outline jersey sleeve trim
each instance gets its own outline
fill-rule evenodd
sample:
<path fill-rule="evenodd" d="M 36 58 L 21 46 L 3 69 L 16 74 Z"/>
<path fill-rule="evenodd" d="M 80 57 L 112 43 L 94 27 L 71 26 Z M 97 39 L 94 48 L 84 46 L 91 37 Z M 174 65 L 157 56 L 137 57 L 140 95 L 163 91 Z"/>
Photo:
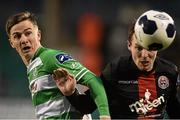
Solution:
<path fill-rule="evenodd" d="M 77 80 L 78 82 L 88 71 L 88 70 L 84 68 L 79 72 L 77 73 L 75 77 Z"/>

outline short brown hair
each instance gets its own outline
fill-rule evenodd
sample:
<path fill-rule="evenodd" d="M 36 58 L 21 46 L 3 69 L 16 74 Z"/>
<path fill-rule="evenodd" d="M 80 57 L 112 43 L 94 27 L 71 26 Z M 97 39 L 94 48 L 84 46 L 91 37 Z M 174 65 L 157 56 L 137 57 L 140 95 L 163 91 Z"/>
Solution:
<path fill-rule="evenodd" d="M 37 20 L 34 14 L 27 11 L 23 12 L 21 12 L 16 14 L 9 17 L 6 23 L 6 32 L 9 38 L 10 35 L 10 31 L 13 26 L 23 21 L 27 20 L 31 21 L 34 25 L 37 25 Z"/>
<path fill-rule="evenodd" d="M 131 43 L 133 34 L 134 34 L 135 30 L 134 29 L 136 21 L 135 19 L 129 26 L 128 33 L 128 42 Z"/>

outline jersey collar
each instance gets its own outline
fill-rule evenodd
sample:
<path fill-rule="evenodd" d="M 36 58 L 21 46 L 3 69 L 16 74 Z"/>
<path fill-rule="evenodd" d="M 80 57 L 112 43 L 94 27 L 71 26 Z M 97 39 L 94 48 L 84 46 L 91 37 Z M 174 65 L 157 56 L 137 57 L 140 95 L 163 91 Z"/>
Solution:
<path fill-rule="evenodd" d="M 32 61 L 43 52 L 46 48 L 41 46 L 42 47 L 39 47 L 30 61 L 31 64 L 31 60 Z"/>

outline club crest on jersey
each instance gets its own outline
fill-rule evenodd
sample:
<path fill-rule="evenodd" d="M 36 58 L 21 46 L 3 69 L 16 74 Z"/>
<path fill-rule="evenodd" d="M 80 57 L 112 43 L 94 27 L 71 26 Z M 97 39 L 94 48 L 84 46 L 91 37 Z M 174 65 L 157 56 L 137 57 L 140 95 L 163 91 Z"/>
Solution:
<path fill-rule="evenodd" d="M 59 54 L 55 56 L 57 57 L 56 58 L 61 64 L 65 62 L 65 61 L 72 60 L 72 57 L 66 54 Z"/>
<path fill-rule="evenodd" d="M 158 79 L 158 86 L 162 89 L 167 89 L 165 88 L 169 87 L 169 79 L 165 76 L 160 76 Z"/>

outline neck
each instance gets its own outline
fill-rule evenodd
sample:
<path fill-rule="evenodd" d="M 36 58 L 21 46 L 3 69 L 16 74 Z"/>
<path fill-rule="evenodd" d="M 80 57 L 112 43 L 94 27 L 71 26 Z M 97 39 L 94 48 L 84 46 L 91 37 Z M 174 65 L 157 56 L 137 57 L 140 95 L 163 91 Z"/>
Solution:
<path fill-rule="evenodd" d="M 27 67 L 29 65 L 30 61 L 32 58 L 28 57 L 21 57 L 23 61 L 23 62 Z"/>

